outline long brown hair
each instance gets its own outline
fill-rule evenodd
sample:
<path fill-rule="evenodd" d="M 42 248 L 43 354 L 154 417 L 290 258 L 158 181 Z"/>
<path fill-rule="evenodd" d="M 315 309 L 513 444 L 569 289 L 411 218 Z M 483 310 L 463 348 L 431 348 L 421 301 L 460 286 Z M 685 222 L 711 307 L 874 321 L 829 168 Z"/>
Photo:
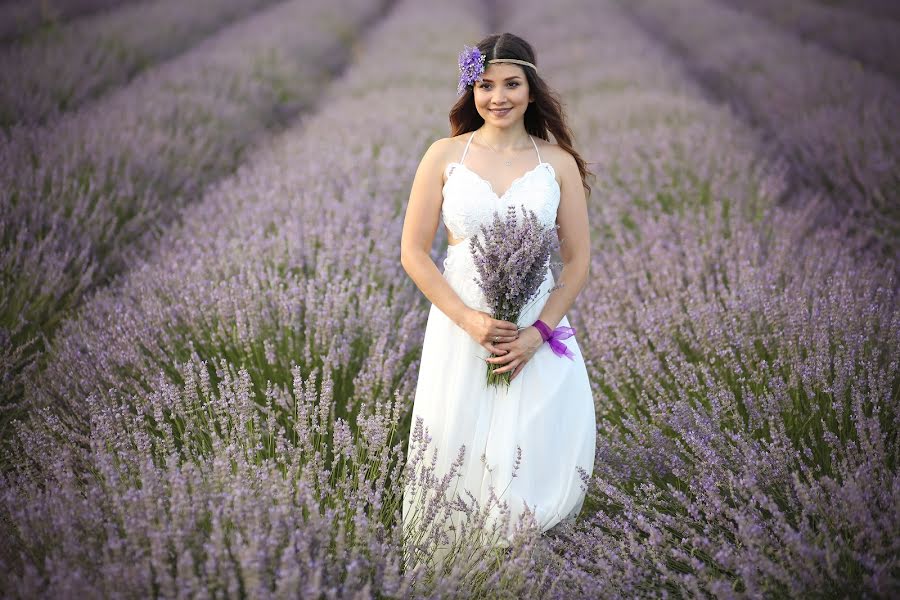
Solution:
<path fill-rule="evenodd" d="M 577 164 L 587 196 L 590 196 L 591 188 L 587 181 L 593 173 L 587 169 L 586 163 L 573 147 L 572 134 L 566 122 L 565 113 L 557 93 L 551 89 L 535 70 L 527 66 L 523 66 L 533 100 L 529 105 L 524 115 L 524 125 L 527 132 L 549 142 L 548 132 L 552 133 L 558 145 L 573 156 Z M 537 66 L 535 54 L 531 45 L 523 39 L 511 33 L 490 34 L 476 44 L 481 53 L 485 55 L 485 62 L 497 58 L 510 58 L 529 61 Z M 466 90 L 450 110 L 449 117 L 452 137 L 478 129 L 484 123 L 484 119 L 478 114 L 474 101 L 474 85 L 466 85 Z"/>

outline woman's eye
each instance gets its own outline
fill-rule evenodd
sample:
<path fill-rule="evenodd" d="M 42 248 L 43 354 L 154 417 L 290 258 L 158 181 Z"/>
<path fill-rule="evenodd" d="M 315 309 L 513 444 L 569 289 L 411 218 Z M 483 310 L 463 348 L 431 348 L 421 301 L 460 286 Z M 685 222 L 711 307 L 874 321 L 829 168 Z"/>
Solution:
<path fill-rule="evenodd" d="M 480 88 L 484 89 L 488 88 L 492 84 L 481 84 Z M 510 82 L 510 85 L 513 85 L 517 87 L 520 85 L 518 82 Z"/>

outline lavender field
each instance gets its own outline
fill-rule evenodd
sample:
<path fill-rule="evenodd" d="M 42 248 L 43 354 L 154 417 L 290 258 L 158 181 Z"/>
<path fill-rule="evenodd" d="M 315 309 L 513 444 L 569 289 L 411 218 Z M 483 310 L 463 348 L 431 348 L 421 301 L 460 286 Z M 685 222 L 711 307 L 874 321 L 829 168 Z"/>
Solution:
<path fill-rule="evenodd" d="M 900 35 L 900 16 L 889 2 L 797 2 L 789 11 L 764 0 L 518 0 L 208 0 L 198 1 L 57 2 L 52 27 L 31 15 L 1 34 L 0 153 L 0 435 L 0 593 L 3 597 L 496 598 L 887 598 L 900 596 L 900 163 L 900 78 L 886 56 Z M 590 279 L 570 312 L 592 384 L 598 427 L 594 470 L 581 516 L 541 534 L 524 521 L 508 553 L 490 547 L 485 506 L 467 502 L 466 535 L 442 570 L 427 563 L 451 507 L 441 492 L 452 482 L 429 469 L 428 432 L 410 417 L 429 303 L 400 265 L 400 234 L 415 168 L 431 141 L 449 135 L 447 113 L 456 98 L 457 52 L 491 32 L 513 31 L 534 45 L 543 77 L 560 93 L 580 151 L 594 174 L 588 199 L 592 247 Z M 402 490 L 419 470 L 415 485 L 434 491 L 415 532 L 401 527 Z M 448 238 L 439 226 L 431 256 L 441 265 Z M 0 11 L 22 10 L 23 2 L 7 0 Z"/>

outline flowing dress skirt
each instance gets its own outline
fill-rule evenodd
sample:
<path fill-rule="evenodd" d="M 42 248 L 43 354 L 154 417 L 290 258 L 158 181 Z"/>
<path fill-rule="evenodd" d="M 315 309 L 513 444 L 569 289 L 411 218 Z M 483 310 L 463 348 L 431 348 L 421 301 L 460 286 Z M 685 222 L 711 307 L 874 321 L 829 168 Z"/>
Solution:
<path fill-rule="evenodd" d="M 518 519 L 526 507 L 533 512 L 542 532 L 578 514 L 584 501 L 584 486 L 578 468 L 591 475 L 594 465 L 596 426 L 594 403 L 585 365 L 575 336 L 562 340 L 574 354 L 574 359 L 556 355 L 546 342 L 539 348 L 508 387 L 487 387 L 485 358 L 490 354 L 432 303 L 427 321 L 412 416 L 413 430 L 420 416 L 431 437 L 423 462 L 429 467 L 437 451 L 435 466 L 438 478 L 447 472 L 465 444 L 462 468 L 447 492 L 448 499 L 457 495 L 469 505 L 473 496 L 481 509 L 488 504 L 492 485 L 495 495 L 510 508 L 511 518 L 497 546 L 507 546 Z M 468 306 L 489 312 L 477 282 L 468 239 L 448 247 L 443 276 Z M 548 266 L 538 297 L 519 319 L 520 328 L 536 320 L 549 296 L 545 293 L 556 283 Z M 403 521 L 408 527 L 422 494 L 404 494 Z M 449 522 L 459 532 L 464 513 L 453 510 Z M 440 545 L 436 558 L 440 561 L 450 546 Z M 499 518 L 500 510 L 494 509 L 487 525 Z M 519 450 L 522 454 L 514 478 L 513 472 Z M 445 528 L 452 543 L 455 531 Z M 559 325 L 570 326 L 565 315 Z"/>

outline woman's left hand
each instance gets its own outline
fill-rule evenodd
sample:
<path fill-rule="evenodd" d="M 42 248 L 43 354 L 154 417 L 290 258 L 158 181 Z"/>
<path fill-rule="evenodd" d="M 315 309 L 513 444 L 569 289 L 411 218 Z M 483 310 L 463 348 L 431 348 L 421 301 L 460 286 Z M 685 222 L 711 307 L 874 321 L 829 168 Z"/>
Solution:
<path fill-rule="evenodd" d="M 519 331 L 519 337 L 513 341 L 494 344 L 498 348 L 509 352 L 500 356 L 490 357 L 485 360 L 494 364 L 502 364 L 503 366 L 493 371 L 495 374 L 513 370 L 509 381 L 512 381 L 543 343 L 543 339 L 539 331 L 533 325 Z"/>

